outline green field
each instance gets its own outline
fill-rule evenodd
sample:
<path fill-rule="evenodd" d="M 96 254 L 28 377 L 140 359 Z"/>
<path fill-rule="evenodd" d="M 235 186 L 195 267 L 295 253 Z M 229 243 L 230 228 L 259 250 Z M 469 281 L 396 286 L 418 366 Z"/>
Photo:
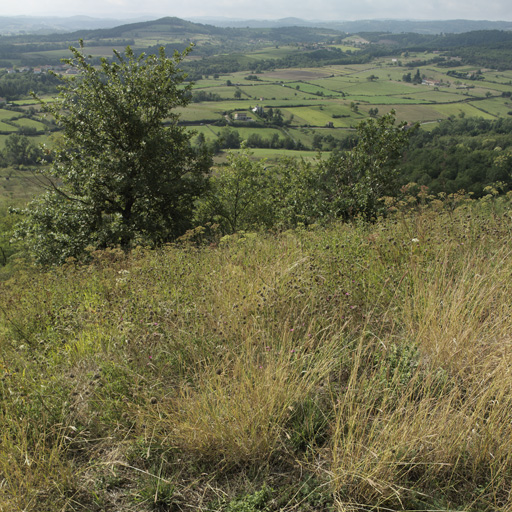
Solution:
<path fill-rule="evenodd" d="M 256 50 L 246 54 L 250 58 L 255 60 L 268 59 L 278 59 L 283 58 L 293 53 L 298 53 L 300 50 L 295 46 L 281 46 L 277 47 L 267 47 Z"/>
<path fill-rule="evenodd" d="M 485 119 L 492 119 L 496 117 L 483 111 L 473 105 L 469 103 L 455 103 L 457 104 L 439 105 L 436 106 L 436 110 L 442 114 L 447 117 L 451 115 L 460 115 L 462 114 L 469 117 L 481 117 Z"/>
<path fill-rule="evenodd" d="M 44 131 L 46 126 L 42 123 L 38 121 L 31 119 L 25 118 L 21 118 L 14 121 L 15 126 L 30 128 L 34 128 L 39 131 Z"/>
<path fill-rule="evenodd" d="M 406 104 L 427 104 L 432 102 L 428 102 L 430 101 L 414 98 L 406 98 L 398 96 L 372 95 L 351 95 L 347 97 L 350 101 L 361 102 L 372 105 L 383 105 Z"/>
<path fill-rule="evenodd" d="M 285 69 L 279 69 L 265 72 L 260 75 L 262 79 L 289 81 L 300 80 L 308 81 L 332 75 L 328 68 L 287 68 Z"/>
<path fill-rule="evenodd" d="M 17 131 L 17 127 L 7 124 L 4 122 L 0 121 L 0 132 L 15 132 Z"/>
<path fill-rule="evenodd" d="M 359 82 L 351 84 L 344 89 L 344 92 L 350 95 L 365 96 L 379 96 L 405 94 L 414 93 L 423 90 L 427 91 L 429 86 L 422 86 L 420 85 L 416 86 L 400 82 L 387 81 L 383 80 L 378 80 L 374 82 L 370 82 L 366 80 L 362 80 Z"/>
<path fill-rule="evenodd" d="M 203 134 L 206 140 L 213 140 L 217 138 L 221 127 L 212 126 L 208 125 L 202 125 L 198 126 L 193 126 L 188 129 L 196 134 L 193 139 L 194 141 L 198 134 Z"/>
<path fill-rule="evenodd" d="M 237 89 L 237 87 L 233 86 L 226 86 L 224 81 L 220 83 L 220 85 L 218 81 L 216 85 L 211 85 L 204 87 L 203 85 L 203 81 L 201 81 L 194 87 L 194 91 L 203 91 L 207 93 L 216 94 L 222 98 L 228 100 L 232 100 Z"/>
<path fill-rule="evenodd" d="M 32 98 L 25 98 L 27 99 L 22 99 L 13 101 L 12 104 L 18 106 L 39 106 L 39 103 L 36 99 Z M 41 96 L 41 99 L 43 99 L 46 101 L 50 101 L 53 99 L 46 96 Z"/>
<path fill-rule="evenodd" d="M 304 121 L 304 124 L 320 127 L 326 126 L 328 123 L 332 122 L 335 127 L 346 126 L 346 118 L 337 119 L 333 118 L 330 110 L 326 109 L 320 110 L 324 107 L 321 106 L 317 107 L 304 107 L 288 108 L 287 111 L 295 117 Z"/>
<path fill-rule="evenodd" d="M 11 120 L 14 118 L 18 117 L 21 115 L 19 113 L 4 109 L 0 108 L 0 121 Z"/>
<path fill-rule="evenodd" d="M 302 158 L 306 160 L 316 160 L 318 157 L 318 152 L 312 151 L 300 151 L 280 149 L 275 149 L 257 148 L 255 149 L 251 149 L 251 153 L 253 153 L 253 157 L 258 160 L 264 159 L 271 160 L 286 157 L 298 158 Z M 322 152 L 322 158 L 328 158 L 330 152 Z M 242 150 L 233 150 L 234 154 L 239 152 Z M 223 159 L 219 159 L 219 163 L 223 162 Z"/>
<path fill-rule="evenodd" d="M 435 121 L 446 118 L 450 115 L 458 115 L 462 110 L 470 112 L 471 108 L 467 109 L 468 105 L 466 104 L 461 104 L 460 110 L 454 108 L 460 104 L 456 104 L 454 106 L 453 112 L 447 113 L 441 112 L 438 107 L 442 107 L 435 105 L 402 105 L 396 104 L 387 106 L 390 111 L 391 107 L 395 110 L 397 119 L 401 121 L 410 122 L 418 122 Z M 447 107 L 451 107 L 451 105 L 447 105 Z"/>
<path fill-rule="evenodd" d="M 297 129 L 305 126 L 319 131 L 330 125 L 342 133 L 368 117 L 371 109 L 378 108 L 378 116 L 395 109 L 399 121 L 430 123 L 452 116 L 475 116 L 490 119 L 507 115 L 512 109 L 512 100 L 501 95 L 512 91 L 512 71 L 483 71 L 483 80 L 472 80 L 447 75 L 452 69 L 460 77 L 476 71 L 474 66 L 437 67 L 432 64 L 416 67 L 401 66 L 390 57 L 383 57 L 366 64 L 346 65 L 331 65 L 315 68 L 293 68 L 268 70 L 257 74 L 257 80 L 247 78 L 252 72 L 242 71 L 205 77 L 195 82 L 194 90 L 218 95 L 222 100 L 194 103 L 176 110 L 185 124 L 191 124 L 210 141 L 216 137 L 222 127 L 213 125 L 228 122 L 235 112 L 246 112 L 258 126 L 244 126 L 242 122 L 234 121 L 241 137 L 245 139 L 255 130 L 265 138 L 281 131 L 267 127 L 250 109 L 256 106 L 280 109 L 292 138 L 310 147 L 314 133 L 305 134 Z M 40 132 L 46 127 L 35 119 L 20 118 L 20 113 L 0 109 L 0 131 L 6 136 L 21 127 L 34 128 Z M 279 58 L 302 51 L 292 45 L 267 46 L 238 55 L 246 63 L 266 59 Z M 440 82 L 441 86 L 407 83 L 402 78 L 408 74 L 415 75 L 418 70 L 423 78 Z M 436 53 L 412 53 L 399 59 L 402 64 L 431 60 Z M 156 40 L 150 33 L 137 34 L 136 43 L 166 43 L 160 34 Z M 95 56 L 110 54 L 111 47 L 106 45 L 87 49 Z M 32 99 L 16 101 L 17 105 L 36 105 Z M 47 54 L 60 56 L 61 50 L 56 50 Z M 241 99 L 234 98 L 237 92 L 241 93 Z M 14 120 L 15 126 L 4 122 Z"/>
<path fill-rule="evenodd" d="M 226 85 L 226 79 L 222 78 L 223 79 L 208 78 L 204 78 L 200 80 L 196 80 L 194 83 L 194 88 L 197 89 L 202 90 L 200 89 L 205 89 L 209 91 L 209 88 L 214 87 L 221 87 Z"/>
<path fill-rule="evenodd" d="M 301 91 L 294 90 L 289 87 L 287 87 L 283 84 L 265 84 L 243 85 L 243 84 L 239 87 L 243 94 L 242 98 L 248 98 L 256 100 L 260 100 L 260 98 L 276 100 L 296 100 L 297 96 L 304 99 L 312 99 L 316 97 L 311 94 L 305 94 Z"/>
<path fill-rule="evenodd" d="M 214 122 L 222 119 L 222 109 L 215 108 L 216 103 L 211 103 L 203 104 L 200 103 L 196 104 L 192 104 L 186 107 L 180 107 L 176 109 L 176 113 L 180 115 L 180 120 L 187 122 Z"/>
<path fill-rule="evenodd" d="M 335 91 L 329 87 L 325 87 L 311 83 L 305 82 L 292 82 L 290 83 L 286 83 L 286 86 L 294 89 L 301 94 L 305 92 L 316 95 L 320 94 L 325 96 L 334 97 L 343 97 L 343 95 L 337 91 Z"/>
<path fill-rule="evenodd" d="M 471 105 L 479 110 L 483 113 L 482 118 L 485 114 L 495 116 L 505 116 L 512 109 L 512 105 L 507 105 L 503 98 L 492 98 L 489 99 L 471 103 Z"/>
<path fill-rule="evenodd" d="M 420 90 L 416 93 L 407 95 L 407 97 L 417 100 L 419 102 L 442 103 L 458 102 L 464 99 L 464 95 L 453 90 L 444 88 L 437 91 L 432 88 L 426 90 L 424 89 Z"/>

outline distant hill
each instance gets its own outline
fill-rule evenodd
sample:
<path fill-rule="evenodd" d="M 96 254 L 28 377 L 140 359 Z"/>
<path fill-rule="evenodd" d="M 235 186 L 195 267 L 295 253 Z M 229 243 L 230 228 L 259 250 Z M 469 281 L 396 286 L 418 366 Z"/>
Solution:
<path fill-rule="evenodd" d="M 273 67 L 302 67 L 367 62 L 374 57 L 396 53 L 397 49 L 419 51 L 430 50 L 454 52 L 453 56 L 461 57 L 481 67 L 508 68 L 512 67 L 512 22 L 476 22 L 464 20 L 426 22 L 373 20 L 354 22 L 308 22 L 295 18 L 288 18 L 269 23 L 276 25 L 267 27 L 243 27 L 244 21 L 237 21 L 238 26 L 224 27 L 172 17 L 165 17 L 155 20 L 134 22 L 103 28 L 68 30 L 74 27 L 70 19 L 67 32 L 59 31 L 51 33 L 22 33 L 0 36 L 0 67 L 50 65 L 58 64 L 63 56 L 67 56 L 68 48 L 82 39 L 87 47 L 123 48 L 128 44 L 137 51 L 153 52 L 163 45 L 169 51 L 182 51 L 191 43 L 196 43 L 194 54 L 195 60 L 201 59 L 200 63 L 187 65 L 197 73 L 204 75 L 233 72 L 241 70 L 269 69 Z M 274 56 L 258 61 L 257 65 L 243 54 L 259 48 L 273 46 L 278 47 L 291 44 L 303 46 L 295 55 Z M 338 48 L 322 48 L 325 43 L 341 43 L 348 34 L 358 34 L 372 43 L 354 55 L 350 52 L 344 53 Z M 93 18 L 75 17 L 74 24 L 97 23 Z M 50 26 L 49 18 L 41 18 Z M 116 20 L 103 20 L 105 24 Z M 301 21 L 309 26 L 300 26 Z M 102 50 L 95 55 L 102 55 Z"/>
<path fill-rule="evenodd" d="M 189 20 L 201 23 L 208 23 L 220 27 L 274 28 L 295 26 L 325 28 L 351 33 L 362 32 L 386 32 L 395 33 L 410 32 L 424 34 L 459 33 L 480 30 L 512 30 L 512 22 L 505 21 L 469 20 L 433 20 L 429 21 L 413 20 L 369 20 L 347 21 L 335 21 L 305 20 L 293 17 L 275 20 L 246 20 L 209 17 L 193 17 Z"/>
<path fill-rule="evenodd" d="M 276 29 L 284 27 L 306 27 L 312 29 L 325 29 L 350 33 L 364 32 L 413 33 L 425 34 L 458 33 L 480 30 L 512 30 L 512 22 L 507 21 L 465 20 L 401 20 L 393 19 L 346 21 L 306 20 L 294 17 L 289 17 L 276 20 L 253 20 L 218 17 L 189 17 L 187 21 L 174 17 L 167 17 L 159 19 L 149 16 L 131 19 L 99 18 L 84 16 L 63 17 L 51 16 L 46 17 L 32 16 L 0 16 L 0 35 L 71 33 L 75 31 L 120 28 L 121 32 L 143 28 L 138 23 L 147 22 L 161 26 L 166 24 L 175 28 L 187 29 L 193 33 L 215 33 L 215 28 L 250 29 Z M 124 33 L 122 37 L 129 37 Z M 168 20 L 174 20 L 171 24 Z"/>
<path fill-rule="evenodd" d="M 246 51 L 263 46 L 301 43 L 306 44 L 319 44 L 346 37 L 346 33 L 327 28 L 289 26 L 278 28 L 248 28 L 218 27 L 213 25 L 196 23 L 174 17 L 166 17 L 155 20 L 127 23 L 107 28 L 88 29 L 84 28 L 66 32 L 59 31 L 51 33 L 22 33 L 0 36 L 0 67 L 10 68 L 14 65 L 24 65 L 33 66 L 47 64 L 54 65 L 60 63 L 60 59 L 65 55 L 70 45 L 74 46 L 82 39 L 87 47 L 124 47 L 129 44 L 137 51 L 146 51 L 153 52 L 161 46 L 165 46 L 170 51 L 182 51 L 191 43 L 197 43 L 193 56 L 208 58 L 213 56 L 237 53 L 241 55 Z"/>
<path fill-rule="evenodd" d="M 128 23 L 109 28 L 101 28 L 93 30 L 82 29 L 65 33 L 60 32 L 46 35 L 21 35 L 10 38 L 22 43 L 30 40 L 48 42 L 76 41 L 82 39 L 89 41 L 112 40 L 166 40 L 178 41 L 183 44 L 200 39 L 205 40 L 205 35 L 210 45 L 220 45 L 229 51 L 233 45 L 243 50 L 243 42 L 252 44 L 256 41 L 266 41 L 271 43 L 304 42 L 322 42 L 346 34 L 334 29 L 314 27 L 302 27 L 292 26 L 277 28 L 254 28 L 250 29 L 239 27 L 220 27 L 208 24 L 197 23 L 174 17 L 165 17 L 156 20 Z"/>

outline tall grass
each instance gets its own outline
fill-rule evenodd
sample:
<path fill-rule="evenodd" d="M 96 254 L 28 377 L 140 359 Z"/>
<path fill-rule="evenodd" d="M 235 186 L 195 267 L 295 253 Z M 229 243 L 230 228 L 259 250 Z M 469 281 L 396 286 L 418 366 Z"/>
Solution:
<path fill-rule="evenodd" d="M 222 239 L 222 243 L 199 247 L 188 243 L 153 251 L 137 250 L 128 256 L 116 250 L 94 252 L 91 266 L 68 265 L 44 272 L 26 267 L 0 286 L 0 510 L 227 510 L 510 510 L 512 483 L 511 324 L 512 220 L 508 204 L 479 203 L 454 205 L 448 202 L 394 215 L 373 225 L 355 223 L 282 233 L 278 235 L 242 234 Z"/>

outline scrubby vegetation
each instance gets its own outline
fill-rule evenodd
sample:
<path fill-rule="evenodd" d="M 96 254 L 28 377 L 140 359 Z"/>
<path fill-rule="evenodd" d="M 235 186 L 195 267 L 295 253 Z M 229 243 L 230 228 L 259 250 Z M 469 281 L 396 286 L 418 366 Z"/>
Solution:
<path fill-rule="evenodd" d="M 48 166 L 39 168 L 49 192 L 28 205 L 17 228 L 5 208 L 24 202 L 3 198 L 0 226 L 0 511 L 176 511 L 189 509 L 226 512 L 443 510 L 512 511 L 511 251 L 512 223 L 508 121 L 483 122 L 451 117 L 429 135 L 374 109 L 340 150 L 315 160 L 255 161 L 247 148 L 229 154 L 227 165 L 211 169 L 205 132 L 195 140 L 178 122 L 182 108 L 193 98 L 177 66 L 183 55 L 136 56 L 129 48 L 112 63 L 103 58 L 99 69 L 78 49 L 67 64 L 80 69 L 82 78 L 61 77 L 60 103 L 41 102 L 64 134 L 46 154 Z M 24 173 L 36 148 L 26 136 L 14 133 L 4 142 L 5 190 L 15 168 Z M 469 148 L 481 157 L 476 189 L 450 193 L 466 182 Z M 228 127 L 221 132 L 225 145 L 231 136 L 241 143 L 238 133 Z M 324 136 L 312 139 L 317 149 L 336 142 Z M 399 166 L 411 135 L 413 140 L 401 172 Z"/>
<path fill-rule="evenodd" d="M 1 284 L 0 349 L 0 508 L 13 511 L 172 510 L 276 511 L 281 510 L 509 510 L 512 504 L 511 304 L 511 213 L 509 200 L 490 193 L 484 200 L 472 201 L 459 195 L 445 198 L 421 196 L 393 205 L 394 214 L 374 224 L 356 222 L 284 232 L 278 235 L 241 233 L 200 243 L 187 240 L 156 250 L 137 249 L 129 255 L 115 249 L 92 252 L 90 265 L 67 264 L 44 272 L 23 265 L 14 278 Z"/>

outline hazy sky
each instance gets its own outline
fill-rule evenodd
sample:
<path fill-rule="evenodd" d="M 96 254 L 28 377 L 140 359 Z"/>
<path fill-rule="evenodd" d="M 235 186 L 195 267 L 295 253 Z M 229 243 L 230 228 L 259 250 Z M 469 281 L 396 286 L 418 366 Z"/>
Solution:
<path fill-rule="evenodd" d="M 18 2 L 6 0 L 1 0 L 0 15 L 60 15 L 65 16 L 81 14 L 96 17 L 108 17 L 125 18 L 141 16 L 175 16 L 184 18 L 198 16 L 218 16 L 248 19 L 274 19 L 286 17 L 297 17 L 307 19 L 344 21 L 351 20 L 383 18 L 398 19 L 461 19 L 484 20 L 512 20 L 512 9 L 509 0 L 331 0 L 322 0 L 298 2 L 294 0 L 114 0 L 25 0 Z"/>

